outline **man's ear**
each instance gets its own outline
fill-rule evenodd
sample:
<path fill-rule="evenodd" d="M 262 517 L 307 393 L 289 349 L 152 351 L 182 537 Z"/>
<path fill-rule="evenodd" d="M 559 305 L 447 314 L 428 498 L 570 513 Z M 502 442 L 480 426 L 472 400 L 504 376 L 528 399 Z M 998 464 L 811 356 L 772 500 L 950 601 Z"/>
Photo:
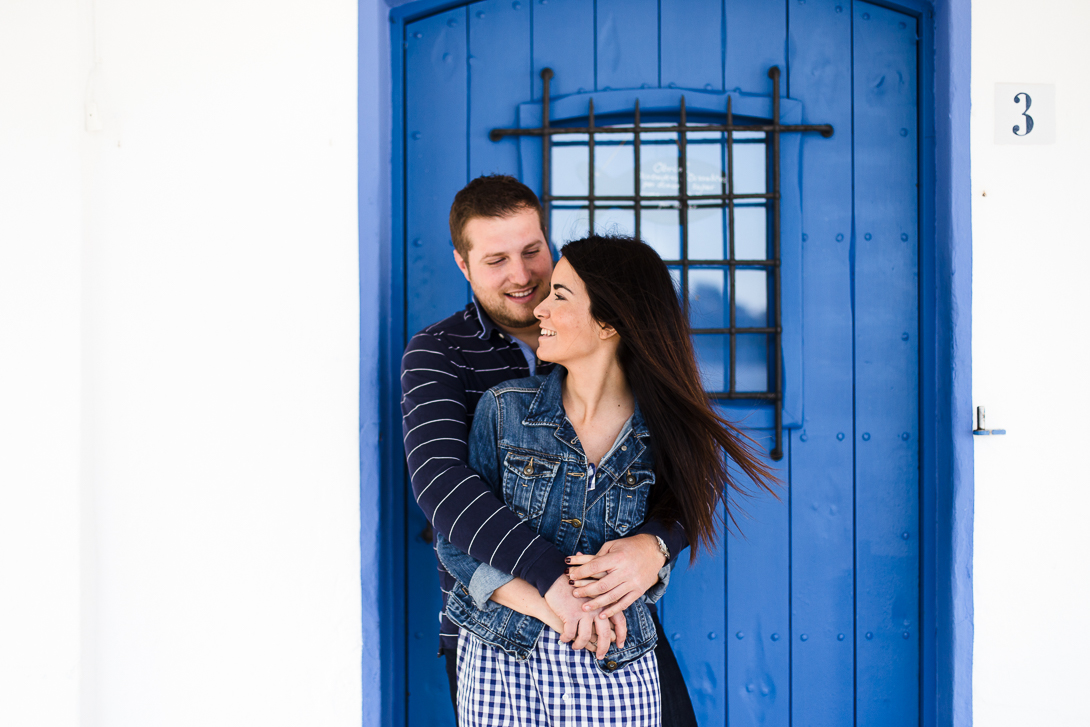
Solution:
<path fill-rule="evenodd" d="M 467 263 L 460 254 L 457 249 L 453 250 L 454 259 L 458 267 L 461 271 L 468 282 L 471 282 L 469 271 Z"/>

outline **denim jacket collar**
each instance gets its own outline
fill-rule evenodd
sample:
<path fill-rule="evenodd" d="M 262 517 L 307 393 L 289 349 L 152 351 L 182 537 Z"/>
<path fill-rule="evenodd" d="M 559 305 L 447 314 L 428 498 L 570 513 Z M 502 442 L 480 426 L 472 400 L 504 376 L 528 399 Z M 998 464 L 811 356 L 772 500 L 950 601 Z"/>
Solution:
<path fill-rule="evenodd" d="M 522 423 L 525 426 L 555 427 L 554 435 L 567 447 L 582 455 L 583 451 L 578 442 L 577 434 L 563 409 L 562 398 L 562 386 L 568 372 L 561 366 L 557 366 L 542 383 Z M 615 448 L 605 456 L 598 467 L 613 477 L 618 477 L 628 469 L 645 451 L 650 434 L 637 402 L 635 406 L 628 436 L 634 437 L 637 446 L 624 446 L 622 437 L 622 446 Z"/>

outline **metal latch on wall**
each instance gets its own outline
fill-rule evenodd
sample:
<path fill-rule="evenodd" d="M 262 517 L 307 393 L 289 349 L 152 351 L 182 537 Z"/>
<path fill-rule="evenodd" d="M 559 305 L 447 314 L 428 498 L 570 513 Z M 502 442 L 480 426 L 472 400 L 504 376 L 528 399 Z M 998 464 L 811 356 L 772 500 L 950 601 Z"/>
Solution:
<path fill-rule="evenodd" d="M 996 435 L 1006 435 L 1006 429 L 986 429 L 985 408 L 979 405 L 976 409 L 976 429 L 973 430 L 973 434 L 977 436 Z"/>

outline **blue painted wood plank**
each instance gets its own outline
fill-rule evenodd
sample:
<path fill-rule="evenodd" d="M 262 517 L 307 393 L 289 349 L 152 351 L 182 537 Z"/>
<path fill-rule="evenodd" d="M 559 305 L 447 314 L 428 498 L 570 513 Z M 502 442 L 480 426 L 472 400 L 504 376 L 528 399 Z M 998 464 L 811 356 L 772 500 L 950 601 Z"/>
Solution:
<path fill-rule="evenodd" d="M 791 441 L 792 659 L 792 722 L 801 727 L 831 727 L 854 723 L 854 674 L 853 513 L 854 495 L 851 241 L 852 220 L 851 15 L 843 10 L 843 0 L 808 0 L 805 4 L 789 3 L 793 80 L 791 94 L 803 103 L 803 124 L 831 123 L 835 134 L 827 140 L 815 134 L 802 135 L 802 164 L 803 318 L 807 335 L 802 357 L 806 380 L 803 427 Z"/>
<path fill-rule="evenodd" d="M 544 67 L 552 68 L 555 74 L 551 82 L 551 93 L 552 97 L 595 90 L 595 58 L 594 3 L 590 0 L 550 0 L 546 3 L 534 2 L 532 8 L 534 100 L 540 100 L 542 95 L 542 83 L 540 72 Z"/>
<path fill-rule="evenodd" d="M 692 701 L 698 724 L 704 727 L 725 727 L 727 711 L 727 680 L 725 652 L 726 614 L 726 563 L 725 550 L 721 543 L 717 551 L 700 553 L 694 566 L 688 567 L 688 552 L 682 554 L 682 559 L 672 572 L 668 589 L 660 604 L 660 608 L 664 631 L 677 657 Z"/>
<path fill-rule="evenodd" d="M 459 8 L 406 25 L 405 48 L 406 79 L 405 120 L 406 186 L 406 279 L 407 301 L 406 322 L 410 334 L 458 309 L 466 300 L 467 283 L 453 262 L 447 218 L 453 195 L 467 182 L 467 10 Z M 408 724 L 454 725 L 454 718 L 443 661 L 436 658 L 438 636 L 437 619 L 441 603 L 435 556 L 431 545 L 419 537 L 427 522 L 416 505 L 410 503 L 406 514 L 407 610 Z"/>
<path fill-rule="evenodd" d="M 467 136 L 466 8 L 459 8 L 406 25 L 406 132 L 405 136 L 407 172 L 406 227 L 406 268 L 408 299 L 407 327 L 410 335 L 428 325 L 449 315 L 466 300 L 466 281 L 454 264 L 447 220 L 452 197 L 468 181 Z"/>
<path fill-rule="evenodd" d="M 659 43 L 658 0 L 596 0 L 596 40 L 597 90 L 630 88 L 653 88 L 659 86 Z"/>
<path fill-rule="evenodd" d="M 491 129 L 499 127 L 509 128 L 518 126 L 518 104 L 530 100 L 533 89 L 531 47 L 531 12 L 529 6 L 507 0 L 487 0 L 469 5 L 469 162 L 470 178 L 495 173 L 518 175 L 519 155 L 517 137 L 505 137 L 496 143 L 487 137 Z"/>
<path fill-rule="evenodd" d="M 733 727 L 763 726 L 786 727 L 790 724 L 791 684 L 790 652 L 791 648 L 789 534 L 788 487 L 779 489 L 783 502 L 766 495 L 742 502 L 746 517 L 739 518 L 741 537 L 730 536 L 726 539 L 727 561 L 727 659 L 728 723 Z M 786 436 L 783 443 L 785 456 L 779 463 L 768 461 L 784 485 L 789 483 L 790 439 Z M 748 478 L 738 477 L 743 486 L 751 487 Z"/>
<path fill-rule="evenodd" d="M 767 95 L 771 94 L 771 82 L 767 75 L 768 68 L 777 64 L 781 69 L 781 96 L 787 96 L 788 69 L 786 65 L 786 42 L 787 30 L 785 1 L 781 0 L 725 0 L 726 34 L 724 61 L 725 88 L 729 90 L 737 88 L 745 92 Z"/>
<path fill-rule="evenodd" d="M 915 22 L 911 17 L 860 1 L 853 6 L 856 234 L 854 239 L 856 294 L 856 438 L 857 720 L 858 724 L 915 725 L 918 720 L 919 688 L 919 532 L 917 206 L 917 67 Z"/>
<path fill-rule="evenodd" d="M 688 2 L 681 0 L 661 0 L 660 7 L 661 86 L 706 90 L 723 90 L 723 56 L 724 40 L 723 7 L 720 1 Z"/>

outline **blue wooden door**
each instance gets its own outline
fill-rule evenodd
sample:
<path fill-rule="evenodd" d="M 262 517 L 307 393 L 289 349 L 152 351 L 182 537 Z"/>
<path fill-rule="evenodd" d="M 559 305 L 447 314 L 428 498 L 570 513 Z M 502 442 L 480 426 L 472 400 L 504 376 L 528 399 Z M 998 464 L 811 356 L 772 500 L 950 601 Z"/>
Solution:
<path fill-rule="evenodd" d="M 661 611 L 702 725 L 915 725 L 918 721 L 920 652 L 918 379 L 917 18 L 859 0 L 520 0 L 485 0 L 403 24 L 404 126 L 397 131 L 404 146 L 404 236 L 393 243 L 404 259 L 405 337 L 456 310 L 467 301 L 468 287 L 452 261 L 447 219 L 451 198 L 471 177 L 492 172 L 515 174 L 540 192 L 540 143 L 511 138 L 490 142 L 489 129 L 524 125 L 542 96 L 541 68 L 553 68 L 552 96 L 574 110 L 592 96 L 612 99 L 684 92 L 710 109 L 727 94 L 755 109 L 768 106 L 770 66 L 783 68 L 782 102 L 798 114 L 797 123 L 834 125 L 834 137 L 800 136 L 783 148 L 784 195 L 797 201 L 783 208 L 784 458 L 775 465 L 785 484 L 782 499 L 749 502 L 740 535 L 726 536 L 720 549 L 676 570 Z M 453 724 L 442 661 L 436 658 L 439 588 L 425 520 L 409 497 L 405 512 L 389 515 L 405 518 L 405 719 L 408 724 Z M 767 405 L 756 405 L 744 421 L 758 439 L 772 442 Z M 564 226 L 554 214 L 553 241 L 563 242 Z"/>

